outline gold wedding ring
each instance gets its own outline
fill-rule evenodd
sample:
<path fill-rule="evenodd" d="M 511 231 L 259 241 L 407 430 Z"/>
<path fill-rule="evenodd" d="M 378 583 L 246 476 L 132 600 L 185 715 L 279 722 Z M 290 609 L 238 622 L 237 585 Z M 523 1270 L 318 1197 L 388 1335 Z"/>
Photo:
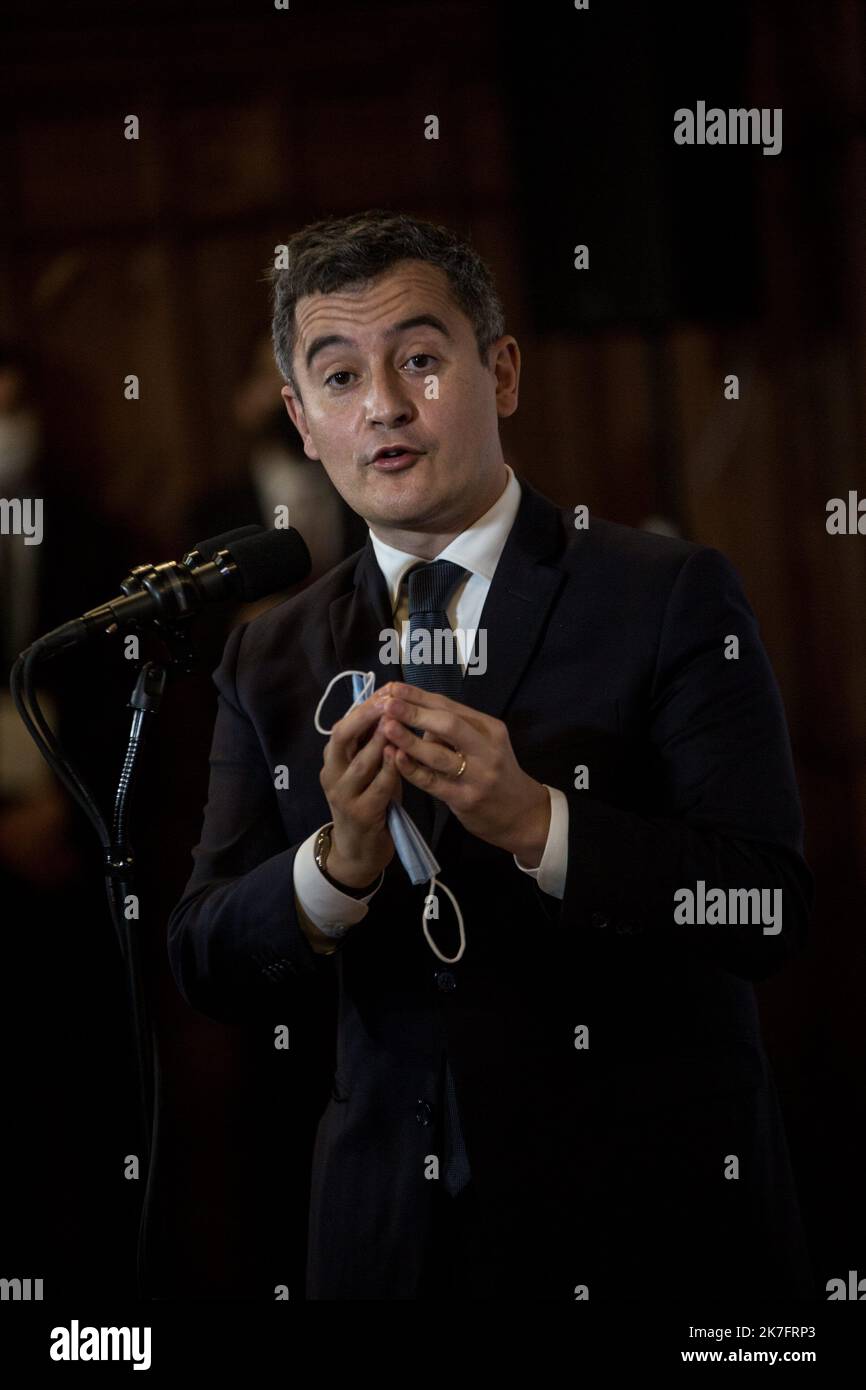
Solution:
<path fill-rule="evenodd" d="M 460 749 L 456 749 L 453 751 L 460 753 L 461 760 L 461 764 L 457 772 L 452 775 L 452 780 L 457 780 L 463 773 L 466 767 L 466 758 Z"/>

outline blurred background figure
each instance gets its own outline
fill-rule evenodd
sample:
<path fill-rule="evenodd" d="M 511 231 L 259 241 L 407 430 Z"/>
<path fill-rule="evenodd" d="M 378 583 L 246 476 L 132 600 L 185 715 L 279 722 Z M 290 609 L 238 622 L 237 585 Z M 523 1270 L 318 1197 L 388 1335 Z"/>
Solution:
<path fill-rule="evenodd" d="M 367 526 L 345 503 L 332 484 L 320 462 L 308 459 L 279 394 L 284 383 L 275 362 L 270 334 L 263 334 L 256 340 L 247 371 L 231 401 L 234 421 L 249 447 L 245 457 L 239 459 L 237 477 L 233 484 L 205 497 L 198 504 L 196 520 L 197 536 L 214 535 L 251 520 L 272 527 L 279 508 L 288 508 L 289 524 L 301 532 L 310 551 L 313 566 L 305 584 L 312 582 L 365 542 Z"/>
<path fill-rule="evenodd" d="M 115 520 L 102 514 L 98 500 L 76 474 L 70 455 L 44 416 L 44 371 L 20 345 L 0 342 L 0 494 L 6 499 L 30 499 L 42 503 L 42 541 L 28 545 L 23 535 L 0 534 L 0 862 L 26 882 L 39 887 L 58 886 L 75 876 L 79 866 L 72 804 L 36 748 L 14 707 L 9 690 L 10 669 L 16 657 L 38 636 L 117 592 L 128 567 L 129 542 Z M 46 714 L 72 753 L 89 757 L 89 773 L 104 791 L 113 774 L 98 683 L 108 678 L 116 691 L 124 688 L 125 672 L 93 649 L 40 668 L 40 699 Z"/>
<path fill-rule="evenodd" d="M 228 480 L 200 492 L 193 500 L 185 529 L 191 543 L 253 522 L 271 528 L 277 519 L 300 531 L 310 552 L 313 567 L 305 580 L 289 589 L 248 604 L 212 609 L 198 616 L 195 627 L 197 649 L 203 669 L 212 670 L 218 664 L 225 639 L 236 622 L 245 621 L 299 591 L 366 542 L 367 525 L 344 502 L 319 461 L 308 459 L 279 394 L 284 382 L 275 363 L 270 333 L 257 334 L 246 369 L 230 401 L 231 422 L 237 435 L 234 464 Z"/>
<path fill-rule="evenodd" d="M 39 613 L 45 611 L 43 555 L 38 545 L 26 544 L 23 536 L 0 535 L 0 656 L 3 662 L 0 689 L 0 865 L 30 884 L 53 881 L 60 884 L 73 874 L 76 862 L 67 838 L 67 808 L 56 778 L 50 772 L 15 710 L 8 687 L 9 671 L 17 654 L 36 636 Z M 0 495 L 7 499 L 42 496 L 39 480 L 43 438 L 42 428 L 27 380 L 24 354 L 9 344 L 0 344 Z M 56 718 L 56 711 L 49 701 L 45 713 Z"/>
<path fill-rule="evenodd" d="M 11 532 L 0 536 L 0 894 L 4 923 L 4 967 L 0 975 L 0 1050 L 7 1061 L 3 1079 L 4 1104 L 16 1141 L 2 1146 L 0 1185 L 8 1197 L 0 1210 L 0 1242 L 8 1258 L 24 1270 L 41 1268 L 50 1279 L 90 1237 L 88 1207 L 107 1200 L 108 1219 L 96 1235 L 96 1249 L 104 1259 L 118 1258 L 134 1232 L 132 1206 L 124 1207 L 120 1184 L 105 1186 L 111 1139 L 134 1109 L 120 963 L 102 887 L 100 850 L 89 823 L 40 754 L 14 707 L 8 684 L 13 660 L 38 636 L 116 593 L 128 566 L 129 544 L 115 520 L 109 520 L 77 473 L 72 451 L 45 415 L 47 370 L 19 344 L 0 343 L 0 497 L 42 500 L 43 536 L 37 545 Z M 48 721 L 104 807 L 117 777 L 131 671 L 98 645 L 69 653 L 38 668 L 37 696 Z M 51 1211 L 45 1197 L 60 1170 L 77 1197 Z M 53 418 L 62 419 L 66 385 L 53 400 Z M 82 1099 L 87 1107 L 87 1125 L 79 1123 Z"/>

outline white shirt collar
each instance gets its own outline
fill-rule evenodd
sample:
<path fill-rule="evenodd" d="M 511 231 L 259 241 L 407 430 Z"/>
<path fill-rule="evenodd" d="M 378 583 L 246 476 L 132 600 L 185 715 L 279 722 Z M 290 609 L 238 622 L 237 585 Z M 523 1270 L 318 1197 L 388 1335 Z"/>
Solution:
<path fill-rule="evenodd" d="M 434 558 L 450 560 L 464 567 L 472 574 L 477 573 L 491 581 L 519 507 L 521 495 L 520 484 L 510 465 L 505 464 L 508 478 L 505 488 L 493 505 L 469 527 L 458 535 Z M 424 558 L 392 547 L 380 539 L 369 528 L 369 534 L 376 558 L 388 586 L 392 609 L 396 608 L 402 581 L 407 571 Z"/>

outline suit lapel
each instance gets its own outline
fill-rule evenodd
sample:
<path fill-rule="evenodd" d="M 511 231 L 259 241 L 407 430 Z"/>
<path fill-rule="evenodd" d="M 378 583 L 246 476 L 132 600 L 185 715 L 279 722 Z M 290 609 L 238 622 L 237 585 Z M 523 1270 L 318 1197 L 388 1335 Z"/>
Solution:
<path fill-rule="evenodd" d="M 547 615 L 565 577 L 555 560 L 563 544 L 564 528 L 558 507 L 521 478 L 521 503 L 494 574 L 478 624 L 486 633 L 486 671 L 464 676 L 460 702 L 482 713 L 501 718 L 541 638 Z M 339 669 L 374 670 L 377 687 L 399 677 L 399 669 L 381 662 L 382 631 L 393 627 L 389 593 L 369 537 L 353 574 L 353 588 L 330 604 L 330 623 Z M 434 852 L 450 813 L 444 803 L 429 796 L 404 781 L 401 801 Z M 324 714 L 325 722 L 334 722 L 327 705 Z"/>
<path fill-rule="evenodd" d="M 489 588 L 478 626 L 486 632 L 486 671 L 482 674 L 465 674 L 460 699 L 467 706 L 497 719 L 502 717 L 539 642 L 548 613 L 565 577 L 554 561 L 563 543 L 563 524 L 556 506 L 521 478 L 522 500 Z M 431 845 L 434 851 L 451 813 L 443 801 L 436 800 Z"/>

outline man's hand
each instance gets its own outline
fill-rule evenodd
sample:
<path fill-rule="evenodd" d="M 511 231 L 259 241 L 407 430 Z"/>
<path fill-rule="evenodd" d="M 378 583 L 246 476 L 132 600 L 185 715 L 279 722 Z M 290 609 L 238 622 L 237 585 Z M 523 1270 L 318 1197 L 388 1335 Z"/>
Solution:
<path fill-rule="evenodd" d="M 516 855 L 523 865 L 534 869 L 541 861 L 550 825 L 550 798 L 545 786 L 525 773 L 517 763 L 505 724 L 445 696 L 393 681 L 380 692 L 384 706 L 379 729 L 397 749 L 395 767 L 405 779 L 443 801 L 470 834 Z M 416 737 L 409 726 L 424 730 L 423 738 Z M 464 756 L 466 761 L 463 773 L 454 780 Z"/>
<path fill-rule="evenodd" d="M 364 887 L 375 881 L 394 855 L 394 846 L 385 820 L 389 801 L 401 799 L 401 780 L 395 764 L 396 751 L 376 726 L 382 712 L 382 691 L 352 709 L 334 725 L 324 751 L 320 781 L 331 811 L 333 826 L 327 869 L 330 876 L 351 889 Z"/>

